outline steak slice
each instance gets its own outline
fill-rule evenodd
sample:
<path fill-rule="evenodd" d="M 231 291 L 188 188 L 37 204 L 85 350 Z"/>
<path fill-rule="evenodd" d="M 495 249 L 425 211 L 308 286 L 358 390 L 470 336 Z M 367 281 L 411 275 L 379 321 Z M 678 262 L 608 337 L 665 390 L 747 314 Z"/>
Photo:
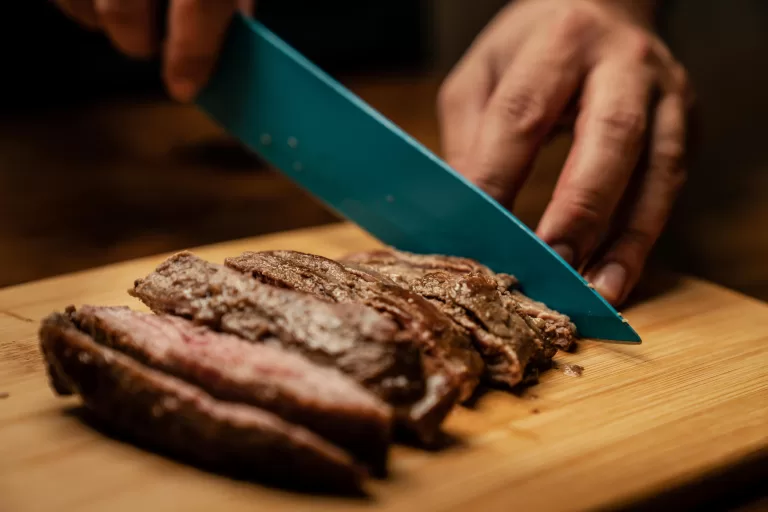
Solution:
<path fill-rule="evenodd" d="M 411 283 L 411 290 L 431 300 L 459 325 L 468 332 L 485 361 L 487 378 L 493 382 L 502 384 L 512 387 L 523 381 L 525 370 L 531 360 L 543 358 L 544 345 L 530 326 L 511 308 L 506 307 L 496 283 L 486 275 L 478 273 L 459 275 L 441 271 L 429 273 Z"/>
<path fill-rule="evenodd" d="M 340 260 L 345 263 L 359 263 L 376 268 L 382 273 L 408 288 L 410 282 L 416 280 L 433 271 L 442 271 L 462 275 L 473 273 L 482 274 L 494 280 L 500 288 L 505 290 L 517 285 L 518 281 L 514 276 L 502 273 L 496 273 L 486 266 L 474 260 L 460 257 L 431 254 L 426 255 L 410 253 L 389 248 L 351 253 Z"/>
<path fill-rule="evenodd" d="M 291 482 L 319 488 L 358 489 L 366 473 L 344 451 L 302 427 L 290 424 L 271 413 L 254 406 L 219 401 L 196 386 L 148 367 L 126 355 L 100 345 L 89 335 L 77 329 L 65 315 L 54 314 L 43 320 L 39 333 L 41 346 L 53 388 L 60 394 L 79 394 L 87 407 L 99 419 L 122 433 L 179 456 L 212 466 L 244 471 L 251 475 Z"/>
<path fill-rule="evenodd" d="M 573 345 L 577 337 L 576 327 L 567 316 L 552 310 L 542 303 L 532 300 L 516 289 L 518 282 L 512 275 L 500 273 L 495 273 L 486 266 L 467 258 L 437 255 L 421 255 L 395 250 L 390 248 L 351 254 L 342 259 L 345 263 L 362 264 L 383 273 L 402 285 L 410 287 L 413 283 L 429 273 L 436 271 L 443 271 L 458 275 L 481 274 L 495 281 L 505 302 L 517 312 L 541 337 L 545 343 L 546 353 L 545 358 L 553 356 L 556 349 L 567 350 Z"/>
<path fill-rule="evenodd" d="M 456 328 L 450 319 L 437 308 L 422 297 L 399 285 L 381 274 L 367 269 L 348 266 L 320 256 L 293 251 L 268 251 L 264 252 L 247 252 L 237 257 L 226 258 L 225 265 L 270 284 L 309 293 L 326 300 L 342 303 L 355 302 L 367 305 L 391 317 L 403 327 L 416 334 L 418 343 L 425 357 L 425 366 L 430 375 L 443 374 L 450 385 L 460 388 L 459 400 L 463 401 L 470 397 L 478 383 L 483 370 L 483 363 L 468 337 Z"/>
<path fill-rule="evenodd" d="M 511 289 L 509 293 L 516 309 L 530 325 L 538 330 L 546 341 L 557 349 L 565 351 L 570 350 L 575 344 L 577 337 L 577 329 L 569 317 L 548 307 L 543 303 L 532 299 L 526 296 L 519 290 Z"/>
<path fill-rule="evenodd" d="M 281 347 L 250 343 L 235 336 L 218 333 L 179 317 L 161 316 L 133 311 L 126 307 L 103 307 L 83 306 L 79 311 L 69 310 L 70 318 L 76 326 L 102 344 L 126 354 L 143 364 L 196 385 L 216 399 L 253 405 L 271 412 L 292 423 L 304 426 L 353 454 L 358 460 L 371 466 L 377 474 L 385 474 L 392 418 L 391 408 L 351 379 L 334 368 L 318 366 L 299 354 L 287 351 Z"/>
<path fill-rule="evenodd" d="M 136 281 L 132 293 L 155 311 L 183 316 L 221 331 L 231 333 L 255 342 L 276 343 L 300 352 L 319 364 L 335 366 L 395 407 L 398 423 L 415 433 L 422 442 L 429 443 L 437 437 L 442 422 L 456 401 L 457 389 L 451 388 L 443 374 L 431 375 L 425 379 L 421 355 L 413 340 L 413 333 L 368 307 L 353 303 L 337 304 L 321 300 L 308 294 L 269 286 L 224 266 L 207 262 L 187 252 L 175 255 L 159 265 L 154 273 Z"/>

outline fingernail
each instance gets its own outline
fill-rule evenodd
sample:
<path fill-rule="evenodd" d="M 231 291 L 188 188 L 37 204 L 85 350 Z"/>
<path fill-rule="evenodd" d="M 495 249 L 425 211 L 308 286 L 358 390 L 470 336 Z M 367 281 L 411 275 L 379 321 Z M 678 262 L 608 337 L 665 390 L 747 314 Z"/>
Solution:
<path fill-rule="evenodd" d="M 612 262 L 603 266 L 596 274 L 593 284 L 598 292 L 608 301 L 612 303 L 616 303 L 622 297 L 627 275 L 626 269 L 620 263 Z"/>
<path fill-rule="evenodd" d="M 563 244 L 557 244 L 552 246 L 552 249 L 560 255 L 569 265 L 573 265 L 574 259 L 574 251 L 569 245 Z"/>

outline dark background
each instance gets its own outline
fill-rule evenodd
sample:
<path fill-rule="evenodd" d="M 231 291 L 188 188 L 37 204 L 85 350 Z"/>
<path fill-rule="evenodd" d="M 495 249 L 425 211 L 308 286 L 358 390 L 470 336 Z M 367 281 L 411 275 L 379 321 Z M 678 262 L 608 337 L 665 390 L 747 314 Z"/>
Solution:
<path fill-rule="evenodd" d="M 97 98 L 144 94 L 164 94 L 159 78 L 159 60 L 139 62 L 124 57 L 117 53 L 102 34 L 83 30 L 63 16 L 47 0 L 24 0 L 4 3 L 0 26 L 0 46 L 3 56 L 2 105 L 4 109 L 41 107 L 78 101 L 92 101 Z M 410 0 L 391 0 L 386 2 L 287 0 L 260 0 L 257 16 L 266 25 L 331 74 L 383 73 L 424 69 L 428 63 L 429 7 L 426 2 Z"/>

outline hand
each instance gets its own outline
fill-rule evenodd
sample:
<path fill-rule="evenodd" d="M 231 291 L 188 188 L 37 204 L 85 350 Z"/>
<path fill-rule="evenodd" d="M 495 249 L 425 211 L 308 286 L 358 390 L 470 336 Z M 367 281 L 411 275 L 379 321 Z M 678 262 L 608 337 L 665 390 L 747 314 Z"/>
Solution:
<path fill-rule="evenodd" d="M 171 95 L 179 101 L 190 101 L 206 83 L 212 71 L 230 19 L 238 7 L 250 14 L 253 9 L 254 0 L 169 0 L 167 36 L 162 45 L 164 81 Z M 148 58 L 162 50 L 158 23 L 158 0 L 53 0 L 65 13 L 87 27 L 104 31 L 118 49 L 129 56 L 139 58 Z"/>
<path fill-rule="evenodd" d="M 623 301 L 637 282 L 649 252 L 661 232 L 686 174 L 682 162 L 685 146 L 685 120 L 689 96 L 686 72 L 649 28 L 653 5 L 646 0 L 519 0 L 510 4 L 482 33 L 442 86 L 438 107 L 446 159 L 450 164 L 509 208 L 526 179 L 538 149 L 572 106 L 578 108 L 573 144 L 549 204 L 536 232 L 575 268 L 582 270 L 604 297 L 616 306 Z M 639 165 L 641 154 L 647 154 L 647 165 Z"/>

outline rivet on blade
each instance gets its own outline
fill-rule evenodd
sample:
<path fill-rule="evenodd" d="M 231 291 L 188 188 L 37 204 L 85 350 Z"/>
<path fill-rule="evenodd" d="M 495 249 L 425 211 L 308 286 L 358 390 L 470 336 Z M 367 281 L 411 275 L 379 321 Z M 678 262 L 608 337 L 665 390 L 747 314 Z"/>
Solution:
<path fill-rule="evenodd" d="M 265 133 L 260 136 L 260 140 L 261 144 L 266 146 L 271 144 L 272 140 L 272 138 L 270 134 Z"/>
<path fill-rule="evenodd" d="M 385 198 L 386 201 L 390 203 L 393 203 L 395 200 L 394 196 L 390 195 L 387 195 Z"/>
<path fill-rule="evenodd" d="M 298 172 L 302 171 L 303 170 L 303 166 L 302 163 L 297 161 L 298 162 L 294 162 L 293 167 L 294 170 Z"/>
<path fill-rule="evenodd" d="M 289 137 L 287 141 L 288 146 L 294 149 L 298 146 L 298 140 L 294 137 Z"/>

